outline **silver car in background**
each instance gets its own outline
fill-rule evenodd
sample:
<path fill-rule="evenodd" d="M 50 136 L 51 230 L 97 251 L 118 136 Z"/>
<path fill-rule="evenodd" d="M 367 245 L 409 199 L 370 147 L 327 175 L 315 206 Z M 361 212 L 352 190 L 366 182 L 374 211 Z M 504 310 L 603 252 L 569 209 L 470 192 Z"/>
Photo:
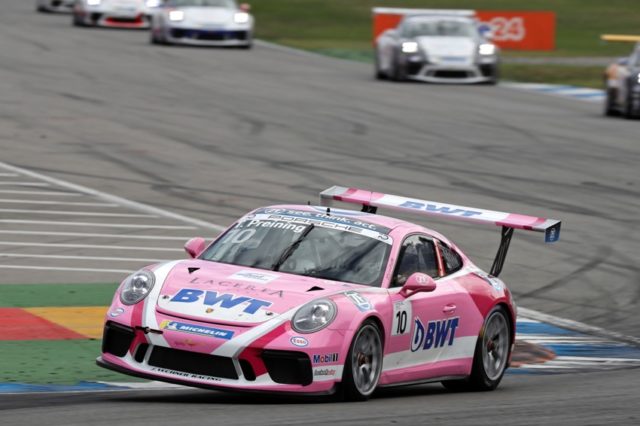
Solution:
<path fill-rule="evenodd" d="M 73 17 L 72 22 L 74 26 L 93 26 L 123 28 L 132 28 L 145 29 L 150 27 L 149 18 L 152 9 L 160 4 L 161 0 L 76 0 L 73 9 Z"/>
<path fill-rule="evenodd" d="M 254 18 L 248 13 L 249 7 L 246 3 L 239 5 L 233 0 L 166 0 L 161 7 L 155 10 L 152 16 L 151 43 L 158 44 L 179 44 L 205 46 L 236 47 L 251 48 L 253 40 Z"/>
<path fill-rule="evenodd" d="M 476 20 L 471 17 L 452 15 L 406 15 L 397 27 L 384 32 L 375 40 L 375 72 L 378 79 L 390 78 L 397 81 L 413 80 L 437 83 L 479 83 L 494 84 L 498 81 L 499 71 L 499 49 L 478 31 Z"/>
<path fill-rule="evenodd" d="M 43 13 L 50 12 L 70 12 L 72 9 L 75 0 L 36 0 L 36 10 Z"/>

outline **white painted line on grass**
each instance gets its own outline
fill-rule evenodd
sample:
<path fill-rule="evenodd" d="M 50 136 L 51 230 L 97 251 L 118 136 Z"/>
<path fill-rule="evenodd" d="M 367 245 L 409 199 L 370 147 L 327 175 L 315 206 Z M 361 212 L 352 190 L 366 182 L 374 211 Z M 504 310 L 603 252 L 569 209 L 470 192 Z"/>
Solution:
<path fill-rule="evenodd" d="M 198 226 L 204 228 L 219 231 L 223 231 L 226 227 L 197 219 L 192 218 L 152 206 L 137 202 L 82 186 L 51 177 L 25 169 L 0 162 L 0 166 L 7 170 L 29 176 L 70 190 L 79 192 L 97 197 L 109 202 L 114 202 L 120 205 L 151 214 L 173 219 Z"/>
<path fill-rule="evenodd" d="M 73 202 L 59 201 L 39 200 L 17 199 L 4 199 L 0 198 L 0 203 L 17 204 L 28 204 L 51 205 L 60 205 L 83 206 L 108 207 L 117 207 L 118 205 L 114 203 L 85 202 Z"/>
<path fill-rule="evenodd" d="M 0 182 L 0 185 L 7 186 L 20 186 L 39 187 L 48 187 L 51 185 L 50 184 L 42 182 L 20 182 L 2 181 L 4 182 Z"/>
<path fill-rule="evenodd" d="M 87 194 L 55 191 L 39 191 L 17 190 L 7 190 L 1 189 L 0 193 L 10 194 L 36 195 L 59 196 L 72 196 L 76 197 L 85 195 Z"/>
<path fill-rule="evenodd" d="M 72 215 L 86 216 L 103 217 L 118 217 L 141 218 L 156 218 L 159 216 L 144 214 L 113 213 L 91 212 L 78 211 L 40 210 L 18 209 L 0 209 L 0 212 L 7 213 L 28 213 L 38 215 L 63 215 L 67 216 Z"/>
<path fill-rule="evenodd" d="M 55 271 L 87 272 L 95 272 L 116 273 L 120 274 L 125 273 L 130 273 L 135 272 L 134 270 L 116 269 L 85 268 L 61 267 L 46 267 L 36 266 L 14 265 L 4 265 L 0 264 L 0 269 L 9 269 L 32 270 Z M 1 283 L 0 286 L 1 289 Z"/>
<path fill-rule="evenodd" d="M 192 237 L 168 236 L 145 235 L 127 234 L 112 234 L 92 233 L 70 232 L 40 231 L 12 230 L 0 230 L 0 234 L 19 235 L 51 236 L 69 236 L 76 237 L 107 238 L 131 239 L 154 240 L 162 240 L 181 241 L 185 242 Z"/>
<path fill-rule="evenodd" d="M 5 258 L 26 258 L 49 259 L 78 260 L 96 260 L 105 261 L 128 262 L 146 262 L 150 263 L 155 262 L 162 262 L 173 259 L 159 259 L 137 258 L 110 257 L 92 256 L 59 255 L 30 254 L 15 253 L 0 253 L 0 259 Z"/>
<path fill-rule="evenodd" d="M 84 248 L 106 250 L 134 250 L 155 251 L 178 252 L 184 252 L 184 250 L 179 248 L 162 248 L 154 247 L 132 246 L 105 245 L 85 244 L 48 243 L 17 242 L 11 241 L 0 241 L 0 245 L 4 246 L 27 247 L 47 247 L 70 248 Z"/>
<path fill-rule="evenodd" d="M 188 226 L 176 225 L 175 226 L 165 225 L 129 224 L 96 223 L 88 222 L 75 222 L 53 221 L 25 220 L 0 219 L 0 223 L 28 224 L 43 225 L 73 226 L 101 227 L 126 228 L 149 229 L 197 229 L 193 226 Z"/>

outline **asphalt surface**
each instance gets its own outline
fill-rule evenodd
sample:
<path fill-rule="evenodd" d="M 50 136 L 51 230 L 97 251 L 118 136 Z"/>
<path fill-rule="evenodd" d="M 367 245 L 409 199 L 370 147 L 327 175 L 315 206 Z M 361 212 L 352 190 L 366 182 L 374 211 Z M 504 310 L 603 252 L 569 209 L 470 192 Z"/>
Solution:
<path fill-rule="evenodd" d="M 599 105 L 500 87 L 439 86 L 377 82 L 366 65 L 260 46 L 252 50 L 150 47 L 147 32 L 71 28 L 69 16 L 36 14 L 30 1 L 4 0 L 0 17 L 0 160 L 18 167 L 224 226 L 248 210 L 264 204 L 315 202 L 319 190 L 337 184 L 458 204 L 562 219 L 561 242 L 545 246 L 542 235 L 517 232 L 502 276 L 514 292 L 518 305 L 639 337 L 640 273 L 638 264 L 640 192 L 638 122 L 603 118 Z M 16 408 L 2 413 L 2 423 L 32 423 L 46 414 L 51 424 L 127 421 L 161 424 L 219 422 L 317 423 L 321 418 L 350 424 L 400 421 L 404 422 L 542 424 L 637 424 L 638 370 L 570 376 L 510 376 L 498 393 L 453 395 L 435 389 L 398 391 L 407 398 L 394 398 L 392 393 L 371 403 L 340 407 L 295 405 L 274 408 L 257 400 L 198 393 L 98 396 L 0 398 L 9 407 L 32 404 L 40 409 Z M 451 238 L 482 266 L 489 267 L 499 240 L 497 229 L 432 221 L 430 225 Z M 67 282 L 115 282 L 114 273 L 68 273 L 63 276 Z M 34 282 L 32 270 L 0 269 L 1 283 Z M 1 230 L 70 230 L 58 224 L 29 228 L 12 225 Z M 0 259 L 0 264 L 39 265 L 39 259 Z M 88 236 L 73 239 L 73 243 L 100 245 L 105 240 Z M 40 247 L 29 254 L 56 255 L 58 247 Z M 43 242 L 70 243 L 68 237 L 43 236 Z M 15 220 L 26 213 L 0 211 L 2 219 Z M 0 190 L 25 190 L 14 184 L 1 184 Z M 214 230 L 188 229 L 192 232 L 213 236 Z M 8 246 L 2 252 L 18 253 L 21 246 Z M 18 177 L 0 175 L 0 182 Z M 1 204 L 0 209 L 21 209 Z"/>

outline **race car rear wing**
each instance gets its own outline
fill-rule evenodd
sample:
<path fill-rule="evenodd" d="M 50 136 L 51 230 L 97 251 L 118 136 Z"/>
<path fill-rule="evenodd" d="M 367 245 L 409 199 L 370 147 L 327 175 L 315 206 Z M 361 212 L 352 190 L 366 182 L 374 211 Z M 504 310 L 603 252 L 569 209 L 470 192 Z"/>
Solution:
<path fill-rule="evenodd" d="M 490 224 L 502 227 L 502 236 L 499 249 L 490 272 L 494 276 L 498 276 L 502 270 L 514 229 L 520 229 L 545 233 L 545 242 L 550 243 L 555 242 L 559 239 L 561 222 L 557 220 L 474 208 L 373 192 L 360 189 L 334 186 L 319 193 L 321 205 L 330 207 L 333 201 L 337 201 L 362 205 L 362 212 L 376 213 L 379 207 L 413 214 L 465 221 L 475 223 Z"/>

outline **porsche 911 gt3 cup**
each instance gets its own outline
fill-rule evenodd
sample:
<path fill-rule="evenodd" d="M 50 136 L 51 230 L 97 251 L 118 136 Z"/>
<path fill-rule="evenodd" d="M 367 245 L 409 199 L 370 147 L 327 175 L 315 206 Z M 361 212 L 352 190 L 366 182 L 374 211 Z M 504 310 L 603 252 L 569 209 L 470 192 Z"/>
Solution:
<path fill-rule="evenodd" d="M 509 364 L 515 337 L 516 309 L 509 290 L 499 278 L 514 229 L 544 232 L 547 243 L 559 240 L 560 221 L 453 205 L 335 186 L 321 193 L 321 206 L 282 205 L 259 208 L 245 215 L 207 246 L 202 238 L 193 238 L 184 246 L 191 259 L 151 265 L 127 277 L 119 287 L 105 318 L 100 366 L 134 376 L 199 387 L 231 391 L 276 392 L 319 395 L 336 393 L 352 400 L 365 400 L 379 387 L 439 381 L 451 389 L 495 390 Z M 489 274 L 476 267 L 455 244 L 440 234 L 419 225 L 375 214 L 378 208 L 388 208 L 410 214 L 439 217 L 502 227 L 502 241 Z M 334 201 L 362 205 L 362 211 L 344 210 L 333 207 Z"/>
<path fill-rule="evenodd" d="M 397 27 L 384 32 L 375 40 L 375 70 L 377 78 L 390 78 L 399 82 L 406 79 L 437 83 L 484 83 L 495 84 L 498 78 L 499 48 L 479 33 L 476 20 L 472 17 L 461 14 L 418 14 L 420 15 L 405 15 Z"/>
<path fill-rule="evenodd" d="M 158 44 L 180 44 L 210 46 L 231 46 L 248 48 L 252 47 L 254 21 L 253 17 L 247 12 L 249 7 L 245 4 L 238 6 L 234 0 L 168 0 L 153 13 L 152 21 L 151 42 Z"/>
<path fill-rule="evenodd" d="M 603 40 L 608 41 L 635 42 L 636 44 L 629 56 L 621 58 L 607 67 L 604 78 L 606 89 L 606 96 L 604 110 L 605 115 L 610 116 L 615 116 L 622 115 L 627 118 L 636 118 L 640 117 L 640 36 L 618 35 L 602 35 Z"/>
<path fill-rule="evenodd" d="M 94 26 L 109 27 L 132 28 L 150 28 L 150 11 L 155 7 L 159 6 L 162 0 L 76 0 L 73 9 L 73 24 L 76 26 Z"/>
<path fill-rule="evenodd" d="M 74 4 L 75 0 L 36 0 L 36 10 L 40 12 L 70 12 Z"/>

